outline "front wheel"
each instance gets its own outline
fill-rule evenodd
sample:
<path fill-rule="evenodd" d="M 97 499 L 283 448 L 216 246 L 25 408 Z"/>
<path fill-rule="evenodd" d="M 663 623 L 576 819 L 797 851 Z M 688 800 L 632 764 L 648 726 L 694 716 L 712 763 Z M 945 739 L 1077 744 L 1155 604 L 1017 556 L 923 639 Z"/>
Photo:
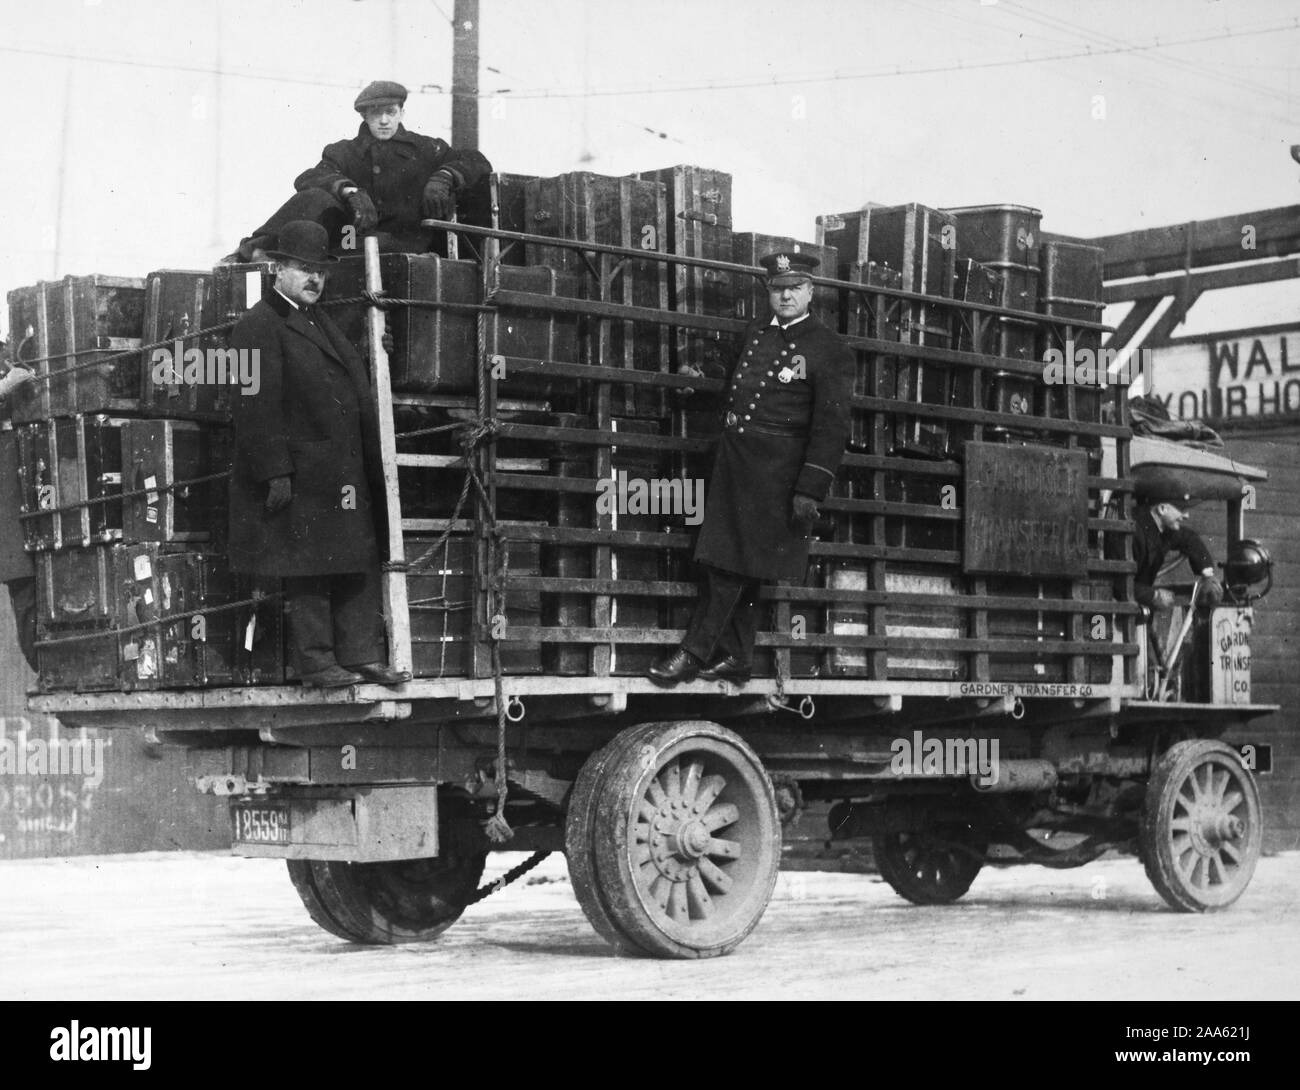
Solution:
<path fill-rule="evenodd" d="M 1223 909 L 1241 897 L 1252 876 L 1262 848 L 1262 817 L 1257 785 L 1235 751 L 1221 741 L 1193 740 L 1176 743 L 1162 756 L 1147 787 L 1140 828 L 1141 857 L 1153 887 L 1172 908 L 1190 913 Z"/>

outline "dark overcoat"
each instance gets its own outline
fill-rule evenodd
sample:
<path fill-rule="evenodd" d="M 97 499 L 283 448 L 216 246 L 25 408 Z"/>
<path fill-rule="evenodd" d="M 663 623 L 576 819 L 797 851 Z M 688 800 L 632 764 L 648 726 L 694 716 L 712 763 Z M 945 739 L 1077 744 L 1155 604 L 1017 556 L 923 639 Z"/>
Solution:
<path fill-rule="evenodd" d="M 695 561 L 753 579 L 799 581 L 805 576 L 810 540 L 804 529 L 790 522 L 793 494 L 802 493 L 821 503 L 827 495 L 841 461 L 848 435 L 854 361 L 849 348 L 832 332 L 810 316 L 783 331 L 773 322 L 752 322 L 745 332 L 745 344 L 721 400 L 722 424 L 711 475 L 706 484 L 705 514 L 695 553 Z"/>
<path fill-rule="evenodd" d="M 232 330 L 231 348 L 258 352 L 258 393 L 233 396 L 234 452 L 230 490 L 229 558 L 232 570 L 271 576 L 327 575 L 363 571 L 379 562 L 377 535 L 384 534 L 382 468 L 375 411 L 366 370 L 359 355 L 326 314 L 317 311 L 310 320 L 277 292 L 269 291 Z M 292 475 L 292 502 L 274 515 L 264 509 L 270 479 L 285 475 Z"/>
<path fill-rule="evenodd" d="M 491 164 L 479 151 L 458 151 L 440 139 L 410 132 L 401 125 L 389 140 L 375 140 L 364 121 L 355 137 L 326 145 L 319 165 L 302 173 L 295 181 L 296 190 L 321 189 L 341 200 L 341 189 L 354 185 L 369 193 L 378 214 L 378 231 L 409 241 L 417 253 L 426 248 L 432 232 L 421 227 L 423 188 L 435 171 L 446 169 L 455 177 L 457 190 L 474 185 L 491 173 Z"/>

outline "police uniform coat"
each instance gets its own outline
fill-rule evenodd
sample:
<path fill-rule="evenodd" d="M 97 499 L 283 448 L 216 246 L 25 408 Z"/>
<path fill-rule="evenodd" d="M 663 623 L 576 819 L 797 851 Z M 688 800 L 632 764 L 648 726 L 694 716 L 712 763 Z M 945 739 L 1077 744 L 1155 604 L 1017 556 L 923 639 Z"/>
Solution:
<path fill-rule="evenodd" d="M 237 393 L 233 399 L 234 453 L 230 491 L 229 560 L 233 571 L 272 576 L 324 575 L 361 572 L 378 563 L 377 533 L 383 534 L 384 522 L 371 497 L 384 495 L 377 422 L 366 370 L 359 355 L 328 317 L 316 310 L 311 320 L 273 289 L 242 318 L 231 333 L 231 348 L 259 351 L 260 388 L 256 394 Z M 292 501 L 275 514 L 264 510 L 269 480 L 291 474 Z"/>
<path fill-rule="evenodd" d="M 376 140 L 363 121 L 355 137 L 326 145 L 319 165 L 302 173 L 295 181 L 295 190 L 322 189 L 341 201 L 341 190 L 353 185 L 369 193 L 378 214 L 377 230 L 409 242 L 416 253 L 427 249 L 432 232 L 421 227 L 423 188 L 435 171 L 446 169 L 455 177 L 457 191 L 476 184 L 491 172 L 490 162 L 478 151 L 457 151 L 441 139 L 411 132 L 399 125 L 396 133 L 388 140 Z"/>
<path fill-rule="evenodd" d="M 810 540 L 803 528 L 791 523 L 791 499 L 798 492 L 821 502 L 826 497 L 841 461 L 848 433 L 853 367 L 852 353 L 837 336 L 810 315 L 783 331 L 774 321 L 752 323 L 745 331 L 745 343 L 722 399 L 722 425 L 706 495 L 705 514 L 695 553 L 695 561 L 752 579 L 799 581 L 805 576 Z"/>

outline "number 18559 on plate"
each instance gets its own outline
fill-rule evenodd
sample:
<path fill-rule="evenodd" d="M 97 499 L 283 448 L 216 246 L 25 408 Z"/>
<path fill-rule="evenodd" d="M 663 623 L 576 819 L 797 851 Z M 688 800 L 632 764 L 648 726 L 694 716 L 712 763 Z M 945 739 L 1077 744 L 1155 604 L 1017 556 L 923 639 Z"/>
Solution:
<path fill-rule="evenodd" d="M 264 805 L 240 805 L 232 808 L 233 828 L 233 837 L 236 842 L 255 843 L 286 844 L 290 843 L 290 812 L 288 807 Z"/>

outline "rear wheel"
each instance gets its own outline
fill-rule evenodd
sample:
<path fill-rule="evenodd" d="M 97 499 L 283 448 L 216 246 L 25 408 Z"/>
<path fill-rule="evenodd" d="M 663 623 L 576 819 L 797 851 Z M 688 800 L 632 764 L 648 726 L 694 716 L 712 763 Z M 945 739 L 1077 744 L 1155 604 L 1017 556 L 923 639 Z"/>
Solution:
<path fill-rule="evenodd" d="M 1235 751 L 1221 741 L 1193 740 L 1176 743 L 1162 756 L 1147 787 L 1140 828 L 1140 852 L 1148 877 L 1157 891 L 1170 906 L 1181 911 L 1200 912 L 1223 909 L 1240 897 L 1252 877 L 1262 846 L 1262 814 L 1256 782 Z"/>
<path fill-rule="evenodd" d="M 920 905 L 935 905 L 951 903 L 965 894 L 982 868 L 987 843 L 970 830 L 925 829 L 877 834 L 872 838 L 876 864 L 882 878 L 904 899 Z"/>
<path fill-rule="evenodd" d="M 469 897 L 475 893 L 485 865 L 486 853 L 461 856 L 446 855 L 435 858 L 369 863 L 310 860 L 288 860 L 288 868 L 293 884 L 313 920 L 324 929 L 348 941 L 365 944 L 394 944 L 427 941 L 437 937 L 459 918 Z"/>
<path fill-rule="evenodd" d="M 606 750 L 584 817 L 570 805 L 569 850 L 587 860 L 570 869 L 576 883 L 589 887 L 579 893 L 580 902 L 598 930 L 612 929 L 620 946 L 659 957 L 698 958 L 728 954 L 753 930 L 770 900 L 780 862 L 780 825 L 772 786 L 757 756 L 736 734 L 710 722 L 652 724 L 628 731 Z"/>

